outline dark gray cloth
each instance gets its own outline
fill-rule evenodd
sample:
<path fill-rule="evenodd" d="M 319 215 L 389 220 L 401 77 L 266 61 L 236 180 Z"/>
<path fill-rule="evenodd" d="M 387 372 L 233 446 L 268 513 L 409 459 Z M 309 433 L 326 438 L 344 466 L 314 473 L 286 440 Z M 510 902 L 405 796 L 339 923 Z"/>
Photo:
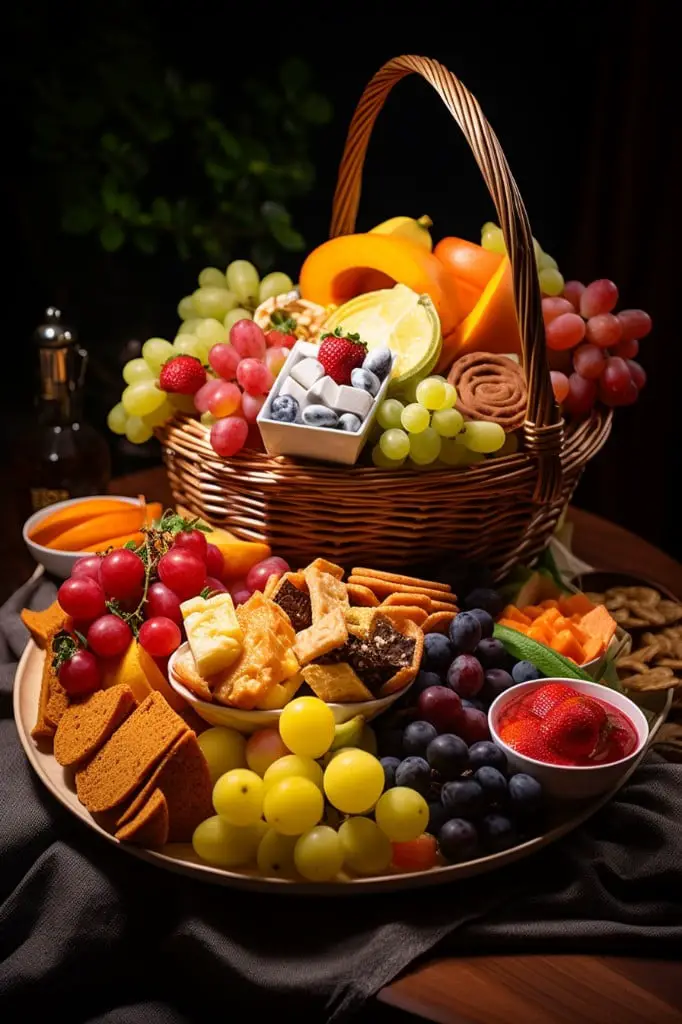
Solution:
<path fill-rule="evenodd" d="M 627 953 L 678 958 L 682 951 L 682 767 L 650 758 L 609 805 L 579 830 L 546 851 L 493 875 L 421 891 L 324 899 L 244 893 L 189 880 L 140 862 L 94 835 L 57 803 L 34 775 L 22 751 L 11 715 L 11 694 L 16 661 L 27 638 L 17 615 L 24 604 L 43 608 L 54 596 L 54 587 L 43 580 L 23 586 L 0 611 L 0 1017 L 6 1024 L 50 1018 L 77 1024 L 180 1024 L 210 1020 L 222 1010 L 225 1019 L 242 1020 L 244 1011 L 270 1010 L 298 1021 L 345 1021 L 382 987 L 426 953 L 521 952 Z"/>

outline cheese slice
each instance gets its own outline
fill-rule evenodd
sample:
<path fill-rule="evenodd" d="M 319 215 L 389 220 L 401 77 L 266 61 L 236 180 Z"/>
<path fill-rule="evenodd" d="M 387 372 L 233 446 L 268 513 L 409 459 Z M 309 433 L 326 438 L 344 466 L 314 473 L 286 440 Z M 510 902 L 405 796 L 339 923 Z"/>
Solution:
<path fill-rule="evenodd" d="M 234 663 L 241 654 L 243 634 L 236 615 L 231 595 L 224 592 L 209 598 L 196 597 L 184 602 L 181 607 L 187 637 L 199 674 L 205 678 L 224 670 Z"/>

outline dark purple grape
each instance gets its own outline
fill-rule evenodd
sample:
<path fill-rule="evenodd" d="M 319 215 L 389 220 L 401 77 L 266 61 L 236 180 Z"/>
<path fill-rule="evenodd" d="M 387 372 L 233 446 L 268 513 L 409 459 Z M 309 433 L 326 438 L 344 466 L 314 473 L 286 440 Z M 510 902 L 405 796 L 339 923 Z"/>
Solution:
<path fill-rule="evenodd" d="M 485 713 L 474 708 L 462 709 L 463 721 L 459 726 L 457 731 L 470 746 L 476 742 L 490 739 L 490 732 L 488 724 L 488 719 Z"/>
<path fill-rule="evenodd" d="M 478 834 L 476 828 L 469 821 L 458 818 L 454 818 L 445 822 L 440 829 L 438 836 L 440 850 L 445 858 L 452 863 L 457 863 L 472 859 L 476 854 L 478 846 Z"/>
<path fill-rule="evenodd" d="M 410 688 L 409 693 L 414 703 L 418 698 L 420 693 L 424 690 L 432 686 L 442 685 L 442 677 L 434 672 L 421 670 L 417 675 L 414 682 Z"/>
<path fill-rule="evenodd" d="M 513 681 L 518 684 L 543 678 L 543 673 L 534 665 L 529 661 L 523 660 L 517 662 L 512 669 L 512 673 Z"/>
<path fill-rule="evenodd" d="M 451 621 L 449 629 L 449 639 L 459 653 L 466 653 L 474 651 L 482 637 L 481 625 L 476 617 L 468 612 L 461 612 Z"/>
<path fill-rule="evenodd" d="M 387 757 L 381 757 L 380 762 L 384 771 L 385 782 L 384 787 L 384 791 L 394 787 L 395 785 L 395 774 L 396 770 L 401 763 L 398 757 L 389 756 Z"/>
<path fill-rule="evenodd" d="M 411 755 L 421 757 L 425 757 L 427 748 L 431 742 L 437 735 L 437 730 L 430 722 L 422 721 L 411 722 L 404 730 L 403 739 L 403 752 L 406 757 Z"/>
<path fill-rule="evenodd" d="M 497 768 L 487 765 L 481 767 L 476 770 L 473 777 L 479 784 L 483 790 L 485 799 L 487 806 L 501 805 L 505 802 L 507 795 L 507 781 L 504 776 Z"/>
<path fill-rule="evenodd" d="M 448 639 L 443 635 L 436 633 L 429 633 L 424 638 L 424 649 L 421 668 L 426 671 L 432 671 L 436 673 L 444 673 L 452 662 L 454 655 L 454 651 Z"/>
<path fill-rule="evenodd" d="M 508 655 L 504 646 L 501 641 L 495 638 L 488 638 L 481 641 L 474 652 L 476 657 L 480 662 L 484 670 L 496 668 L 505 668 L 508 663 Z"/>
<path fill-rule="evenodd" d="M 463 707 L 467 707 L 475 709 L 485 713 L 487 713 L 487 706 L 483 700 L 476 698 L 463 698 L 461 702 Z"/>
<path fill-rule="evenodd" d="M 499 616 L 505 604 L 504 600 L 498 592 L 492 589 L 480 587 L 471 591 L 467 596 L 464 602 L 465 609 L 470 610 L 475 608 L 479 608 L 485 611 L 495 619 Z"/>
<path fill-rule="evenodd" d="M 494 620 L 488 612 L 480 608 L 471 608 L 468 613 L 477 619 L 481 627 L 481 638 L 490 638 L 493 634 L 494 624 Z"/>
<path fill-rule="evenodd" d="M 484 766 L 490 766 L 495 768 L 502 772 L 506 771 L 507 767 L 507 760 L 504 751 L 493 742 L 484 740 L 471 745 L 469 749 L 469 759 L 470 767 L 475 770 Z"/>
<path fill-rule="evenodd" d="M 475 697 L 483 687 L 484 679 L 484 673 L 480 662 L 471 654 L 462 654 L 457 656 L 450 666 L 447 675 L 448 686 L 462 697 Z"/>
<path fill-rule="evenodd" d="M 442 827 L 449 819 L 449 815 L 440 801 L 429 802 L 429 822 L 426 831 L 437 837 Z"/>
<path fill-rule="evenodd" d="M 498 696 L 515 684 L 513 678 L 505 669 L 499 668 L 492 668 L 485 672 L 485 692 L 491 702 Z"/>
<path fill-rule="evenodd" d="M 473 779 L 462 779 L 445 783 L 441 791 L 441 801 L 446 810 L 454 816 L 474 817 L 482 812 L 486 806 L 482 787 Z"/>
<path fill-rule="evenodd" d="M 541 808 L 543 801 L 543 793 L 541 784 L 533 777 L 524 773 L 519 773 L 509 778 L 508 789 L 511 809 L 519 816 L 528 816 L 534 814 Z"/>
<path fill-rule="evenodd" d="M 458 777 L 468 766 L 469 761 L 467 744 L 459 737 L 452 734 L 443 734 L 435 738 L 429 743 L 426 753 L 426 758 L 431 768 L 438 773 L 446 780 L 452 780 Z"/>
<path fill-rule="evenodd" d="M 402 760 L 395 773 L 395 786 L 404 786 L 420 792 L 423 796 L 427 796 L 430 790 L 431 782 L 431 770 L 427 761 L 420 757 L 412 756 Z"/>
<path fill-rule="evenodd" d="M 515 828 L 509 818 L 497 813 L 492 813 L 483 817 L 479 823 L 479 827 L 482 840 L 486 847 L 493 851 L 500 851 L 514 845 L 517 840 Z"/>

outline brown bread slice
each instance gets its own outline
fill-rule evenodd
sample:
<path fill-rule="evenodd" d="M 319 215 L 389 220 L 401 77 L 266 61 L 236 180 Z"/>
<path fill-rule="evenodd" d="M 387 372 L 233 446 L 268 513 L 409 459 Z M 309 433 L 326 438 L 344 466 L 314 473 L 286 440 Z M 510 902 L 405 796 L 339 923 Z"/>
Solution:
<path fill-rule="evenodd" d="M 46 717 L 47 706 L 50 695 L 51 682 L 55 676 L 51 666 L 52 659 L 51 652 L 46 651 L 43 664 L 37 719 L 30 735 L 35 739 L 48 739 L 53 737 L 55 733 L 55 727 Z"/>
<path fill-rule="evenodd" d="M 187 729 L 184 720 L 173 711 L 160 693 L 153 691 L 123 723 L 88 764 L 76 773 L 76 790 L 79 799 L 92 814 L 109 810 L 129 798 L 146 779 L 170 748 Z"/>
<path fill-rule="evenodd" d="M 116 838 L 145 847 L 161 847 L 168 841 L 169 819 L 168 807 L 165 796 L 159 789 L 153 791 L 150 797 L 133 819 L 116 833 Z"/>
<path fill-rule="evenodd" d="M 49 675 L 48 686 L 48 695 L 45 710 L 45 718 L 48 724 L 56 729 L 63 715 L 70 705 L 70 700 L 66 691 L 60 682 L 56 673 L 52 670 Z M 48 653 L 50 661 L 52 656 Z"/>
<path fill-rule="evenodd" d="M 64 766 L 73 766 L 92 758 L 138 704 L 130 687 L 123 683 L 110 689 L 97 691 L 84 701 L 70 706 L 63 715 L 57 728 L 54 741 L 54 756 L 58 763 Z"/>
<path fill-rule="evenodd" d="M 65 628 L 70 619 L 55 600 L 48 608 L 41 611 L 36 611 L 26 608 L 22 610 L 21 615 L 22 621 L 28 630 L 37 646 L 42 649 L 49 647 L 55 634 Z"/>
<path fill-rule="evenodd" d="M 117 827 L 121 828 L 137 816 L 157 787 L 166 797 L 169 816 L 168 842 L 189 842 L 196 827 L 204 820 L 213 814 L 211 781 L 207 763 L 193 732 L 188 732 L 180 737 L 158 766 L 117 822 Z"/>

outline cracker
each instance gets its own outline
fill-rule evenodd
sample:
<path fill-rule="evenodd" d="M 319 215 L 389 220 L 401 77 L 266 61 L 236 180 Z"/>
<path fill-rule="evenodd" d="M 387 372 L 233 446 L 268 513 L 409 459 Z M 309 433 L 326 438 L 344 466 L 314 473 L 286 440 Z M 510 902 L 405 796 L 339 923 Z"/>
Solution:
<path fill-rule="evenodd" d="M 275 683 L 268 691 L 264 698 L 261 699 L 256 706 L 258 710 L 278 710 L 284 707 L 294 696 L 303 683 L 302 673 L 298 672 L 280 683 Z"/>
<path fill-rule="evenodd" d="M 347 584 L 346 589 L 351 606 L 370 607 L 375 607 L 379 605 L 379 600 L 375 594 L 368 587 L 354 584 Z"/>
<path fill-rule="evenodd" d="M 428 614 L 431 610 L 432 599 L 421 593 L 391 593 L 382 603 L 382 607 L 395 606 L 418 606 L 425 610 Z"/>
<path fill-rule="evenodd" d="M 373 699 L 373 695 L 348 663 L 309 665 L 302 670 L 302 676 L 318 698 L 328 703 L 345 703 L 360 702 Z"/>
<path fill-rule="evenodd" d="M 407 620 L 413 621 L 417 626 L 422 626 L 429 616 L 426 610 L 422 607 L 415 605 L 395 605 L 389 606 L 385 605 L 381 605 L 382 613 L 393 622 L 397 622 Z"/>
<path fill-rule="evenodd" d="M 26 608 L 21 611 L 20 616 L 22 621 L 28 630 L 32 638 L 38 647 L 43 650 L 51 646 L 52 640 L 57 633 L 64 629 L 69 622 L 69 618 L 56 600 L 47 608 L 40 611 L 36 611 Z"/>
<path fill-rule="evenodd" d="M 454 611 L 434 611 L 421 625 L 422 629 L 425 634 L 432 633 L 437 633 L 448 634 L 450 624 L 458 613 Z"/>
<path fill-rule="evenodd" d="M 350 634 L 364 638 L 369 636 L 371 631 L 374 620 L 377 613 L 377 609 L 373 607 L 351 607 L 346 611 L 345 616 L 347 626 Z"/>
<path fill-rule="evenodd" d="M 623 680 L 623 684 L 625 688 L 643 692 L 655 690 L 666 689 L 673 685 L 674 675 L 671 668 L 667 667 L 657 667 L 652 669 L 647 667 L 647 671 L 629 677 Z"/>
<path fill-rule="evenodd" d="M 336 607 L 307 629 L 297 633 L 293 651 L 302 667 L 306 665 L 337 647 L 342 646 L 348 638 L 348 629 L 342 608 Z"/>
<path fill-rule="evenodd" d="M 682 669 L 682 659 L 664 657 L 662 658 L 657 658 L 656 666 L 667 667 L 674 670 L 678 670 Z"/>
<path fill-rule="evenodd" d="M 162 792 L 156 789 L 136 816 L 126 825 L 115 833 L 117 839 L 145 847 L 163 847 L 168 840 L 169 828 L 169 813 L 166 799 Z"/>
<path fill-rule="evenodd" d="M 344 575 L 344 571 L 342 567 L 323 558 L 319 557 L 312 561 L 306 569 L 314 569 L 329 574 L 338 580 L 342 580 Z"/>
<path fill-rule="evenodd" d="M 456 607 L 456 596 L 439 590 L 434 590 L 424 587 L 378 579 L 373 577 L 366 577 L 353 574 L 349 577 L 348 584 L 366 586 L 375 593 L 378 597 L 383 598 L 395 593 L 410 594 L 422 594 L 436 601 L 440 601 Z"/>
<path fill-rule="evenodd" d="M 414 639 L 415 643 L 411 665 L 399 669 L 379 690 L 379 696 L 384 697 L 402 689 L 414 680 L 419 670 L 423 654 L 424 636 L 423 630 L 409 620 L 399 623 L 391 624 L 405 636 Z"/>
<path fill-rule="evenodd" d="M 416 589 L 428 589 L 443 592 L 447 594 L 451 594 L 451 589 L 450 585 L 414 577 L 389 572 L 381 570 L 375 570 L 362 567 L 354 567 L 351 571 L 351 575 L 363 576 L 390 582 L 411 585 Z"/>
<path fill-rule="evenodd" d="M 336 609 L 345 609 L 350 607 L 348 595 L 345 584 L 328 573 L 322 572 L 313 566 L 306 569 L 304 575 L 308 587 L 311 603 L 312 620 L 314 624 Z"/>
<path fill-rule="evenodd" d="M 290 644 L 270 629 L 260 633 L 256 632 L 249 635 L 241 659 L 223 676 L 219 677 L 214 690 L 214 697 L 219 702 L 245 710 L 252 710 L 264 700 L 275 685 L 296 674 L 299 668 L 298 661 Z"/>
<path fill-rule="evenodd" d="M 85 700 L 67 708 L 58 725 L 54 741 L 54 757 L 61 766 L 74 766 L 92 758 L 137 705 L 132 689 L 123 683 L 105 690 L 97 691 Z"/>
<path fill-rule="evenodd" d="M 173 671 L 183 685 L 203 701 L 211 702 L 213 698 L 212 692 L 208 682 L 199 675 L 192 653 L 188 646 L 186 651 L 177 657 L 173 664 Z"/>
<path fill-rule="evenodd" d="M 670 625 L 679 621 L 682 617 L 682 605 L 673 601 L 662 599 L 657 606 L 657 610 L 664 616 L 666 625 Z"/>
<path fill-rule="evenodd" d="M 307 586 L 303 572 L 286 572 L 280 577 L 270 576 L 263 591 L 263 596 L 274 599 L 282 585 L 287 581 L 296 588 L 303 591 L 307 591 Z"/>

